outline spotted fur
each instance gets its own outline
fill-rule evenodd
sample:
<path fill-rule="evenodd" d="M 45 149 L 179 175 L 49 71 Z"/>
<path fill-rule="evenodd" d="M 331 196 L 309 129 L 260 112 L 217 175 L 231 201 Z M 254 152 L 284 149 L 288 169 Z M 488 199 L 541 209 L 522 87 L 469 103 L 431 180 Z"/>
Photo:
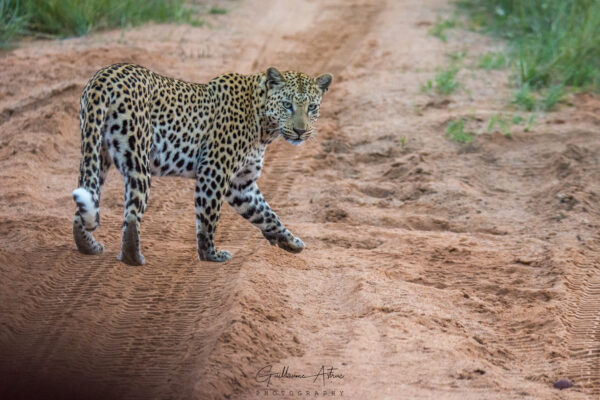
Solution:
<path fill-rule="evenodd" d="M 125 178 L 125 205 L 120 260 L 131 265 L 145 264 L 139 245 L 140 223 L 148 201 L 152 175 L 159 176 L 171 175 L 196 178 L 195 199 L 198 254 L 201 260 L 226 261 L 232 256 L 229 252 L 216 249 L 213 240 L 223 200 L 227 201 L 239 214 L 259 228 L 269 242 L 291 252 L 300 252 L 305 244 L 285 227 L 263 197 L 256 182 L 260 175 L 266 146 L 279 136 L 294 144 L 300 144 L 312 135 L 314 122 L 318 119 L 322 96 L 332 83 L 332 75 L 326 74 L 314 78 L 298 72 L 279 72 L 275 67 L 254 75 L 227 74 L 218 77 L 205 84 L 196 84 L 161 76 L 143 67 L 130 64 L 116 64 L 98 71 L 86 86 L 82 94 L 80 118 L 82 137 L 82 155 L 78 188 L 72 193 L 77 206 L 73 229 L 77 249 L 86 254 L 99 254 L 104 247 L 96 241 L 91 233 L 99 224 L 100 191 L 112 163 Z"/>

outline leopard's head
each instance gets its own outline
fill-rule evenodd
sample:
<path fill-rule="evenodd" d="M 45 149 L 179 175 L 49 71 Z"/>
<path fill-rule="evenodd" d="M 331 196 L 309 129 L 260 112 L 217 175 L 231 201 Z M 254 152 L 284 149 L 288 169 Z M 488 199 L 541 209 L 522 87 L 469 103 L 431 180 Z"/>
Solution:
<path fill-rule="evenodd" d="M 332 75 L 327 73 L 314 78 L 299 72 L 287 71 L 282 73 L 276 69 L 271 67 L 266 72 L 264 78 L 267 93 L 265 115 L 272 125 L 273 130 L 279 132 L 289 142 L 295 145 L 299 145 L 310 137 L 314 131 L 314 124 L 318 118 L 322 97 L 333 81 Z"/>

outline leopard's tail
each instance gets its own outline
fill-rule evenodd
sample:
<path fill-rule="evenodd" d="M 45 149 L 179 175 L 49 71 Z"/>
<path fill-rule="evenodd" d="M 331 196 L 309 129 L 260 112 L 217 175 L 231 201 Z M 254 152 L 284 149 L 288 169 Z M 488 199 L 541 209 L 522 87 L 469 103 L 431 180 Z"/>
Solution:
<path fill-rule="evenodd" d="M 80 101 L 81 150 L 82 154 L 78 184 L 78 188 L 72 192 L 73 198 L 77 206 L 74 224 L 81 224 L 86 231 L 93 231 L 99 226 L 99 205 L 100 189 L 102 184 L 101 169 L 106 160 L 102 160 L 101 149 L 103 139 L 102 135 L 109 105 L 109 100 L 102 90 L 101 83 L 94 77 L 85 88 Z"/>
<path fill-rule="evenodd" d="M 86 230 L 91 231 L 97 228 L 99 224 L 99 207 L 94 200 L 91 191 L 81 187 L 76 189 L 72 192 L 73 198 L 78 208 L 78 212 L 81 219 Z"/>

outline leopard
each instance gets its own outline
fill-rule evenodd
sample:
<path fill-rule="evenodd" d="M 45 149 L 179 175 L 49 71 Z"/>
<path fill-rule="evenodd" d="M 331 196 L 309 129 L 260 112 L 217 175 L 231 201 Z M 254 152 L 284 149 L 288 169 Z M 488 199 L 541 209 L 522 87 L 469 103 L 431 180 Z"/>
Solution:
<path fill-rule="evenodd" d="M 229 73 L 220 75 L 205 83 L 196 83 L 164 76 L 145 67 L 130 63 L 121 63 L 105 67 L 96 72 L 85 86 L 80 101 L 81 158 L 77 188 L 71 193 L 77 206 L 73 220 L 73 235 L 78 251 L 85 254 L 102 254 L 105 247 L 92 236 L 100 224 L 100 194 L 108 172 L 113 163 L 124 179 L 124 210 L 119 261 L 134 266 L 146 264 L 140 245 L 140 224 L 148 203 L 152 177 L 175 176 L 195 179 L 194 199 L 198 258 L 202 261 L 225 262 L 233 257 L 230 251 L 216 249 L 214 239 L 223 203 L 227 202 L 236 212 L 260 230 L 269 243 L 291 253 L 300 253 L 305 247 L 304 242 L 287 229 L 266 201 L 257 184 L 263 168 L 264 157 L 267 146 L 279 137 L 295 146 L 306 142 L 315 132 L 315 124 L 319 117 L 322 99 L 333 81 L 331 72 L 314 76 L 294 71 L 280 71 L 275 66 L 254 74 Z"/>

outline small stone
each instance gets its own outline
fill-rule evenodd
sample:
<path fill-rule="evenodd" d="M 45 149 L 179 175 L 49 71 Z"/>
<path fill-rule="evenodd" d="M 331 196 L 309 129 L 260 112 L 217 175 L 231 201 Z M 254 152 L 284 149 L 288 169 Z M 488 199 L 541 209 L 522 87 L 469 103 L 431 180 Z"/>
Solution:
<path fill-rule="evenodd" d="M 555 382 L 553 386 L 554 386 L 554 388 L 562 390 L 564 389 L 571 388 L 573 385 L 572 381 L 571 381 L 568 379 L 560 379 Z"/>

